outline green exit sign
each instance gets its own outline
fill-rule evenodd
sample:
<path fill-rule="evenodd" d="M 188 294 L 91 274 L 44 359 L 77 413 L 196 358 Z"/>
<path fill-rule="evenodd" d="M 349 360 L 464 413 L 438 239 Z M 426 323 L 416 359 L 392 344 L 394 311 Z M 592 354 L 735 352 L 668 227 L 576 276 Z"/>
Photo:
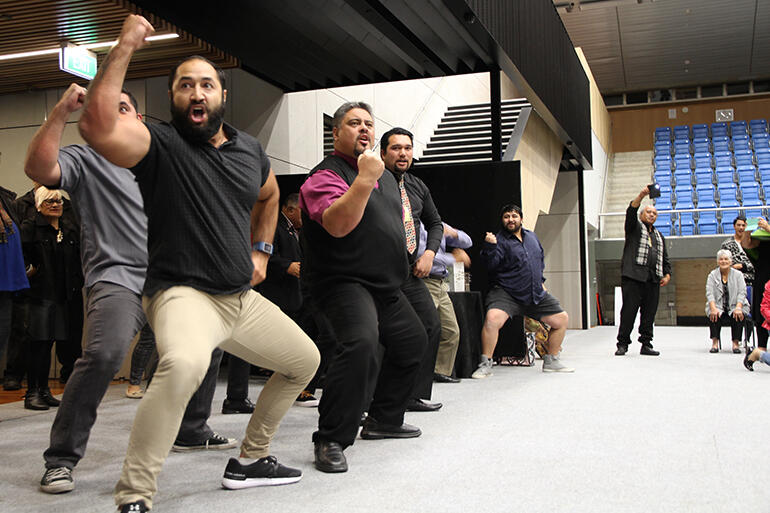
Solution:
<path fill-rule="evenodd" d="M 59 64 L 61 70 L 89 80 L 93 79 L 96 74 L 97 68 L 97 63 L 96 54 L 84 48 L 73 46 L 67 46 L 60 49 Z"/>

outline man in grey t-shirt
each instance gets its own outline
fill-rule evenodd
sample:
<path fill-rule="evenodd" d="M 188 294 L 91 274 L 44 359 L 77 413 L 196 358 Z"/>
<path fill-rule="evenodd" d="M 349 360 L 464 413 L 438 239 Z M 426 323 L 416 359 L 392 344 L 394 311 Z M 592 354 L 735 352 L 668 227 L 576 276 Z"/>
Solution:
<path fill-rule="evenodd" d="M 141 294 L 147 267 L 147 222 L 138 185 L 129 171 L 111 164 L 89 146 L 75 145 L 59 148 L 63 131 L 70 115 L 81 108 L 86 89 L 72 83 L 29 144 L 24 170 L 30 178 L 47 186 L 64 189 L 76 198 L 81 220 L 81 257 L 85 279 L 87 323 L 85 351 L 78 361 L 67 385 L 51 431 L 50 445 L 44 454 L 46 470 L 40 484 L 41 490 L 48 493 L 63 493 L 75 488 L 70 472 L 84 455 L 90 431 L 96 419 L 96 411 L 115 373 L 119 370 L 133 338 L 146 322 L 141 303 Z M 222 351 L 213 352 L 209 370 L 199 390 L 189 403 L 176 441 L 184 448 L 233 448 L 237 441 L 216 435 L 207 425 Z M 141 118 L 134 98 L 125 90 L 121 95 L 120 118 Z"/>

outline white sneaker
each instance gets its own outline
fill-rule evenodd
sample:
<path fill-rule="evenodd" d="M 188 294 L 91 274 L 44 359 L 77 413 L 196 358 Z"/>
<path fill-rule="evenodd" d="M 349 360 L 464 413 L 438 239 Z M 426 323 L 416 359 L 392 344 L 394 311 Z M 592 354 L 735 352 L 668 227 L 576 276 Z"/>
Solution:
<path fill-rule="evenodd" d="M 547 354 L 543 356 L 543 363 L 542 372 L 557 372 L 572 373 L 575 369 L 566 366 L 562 364 L 557 356 Z"/>
<path fill-rule="evenodd" d="M 470 376 L 474 379 L 482 379 L 492 375 L 492 371 L 493 361 L 490 359 L 486 359 L 481 362 L 475 372 Z"/>

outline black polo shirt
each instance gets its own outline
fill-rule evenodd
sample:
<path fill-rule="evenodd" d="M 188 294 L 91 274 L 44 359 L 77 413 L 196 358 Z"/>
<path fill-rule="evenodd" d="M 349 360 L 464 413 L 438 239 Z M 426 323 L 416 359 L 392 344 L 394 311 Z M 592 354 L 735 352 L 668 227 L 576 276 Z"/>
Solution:
<path fill-rule="evenodd" d="M 270 169 L 269 159 L 256 139 L 225 124 L 224 129 L 228 141 L 217 149 L 209 143 L 199 144 L 191 143 L 182 137 L 171 123 L 147 125 L 151 135 L 149 152 L 131 171 L 135 174 L 144 202 L 144 208 L 148 218 L 148 242 L 149 264 L 143 294 L 149 296 L 176 285 L 189 286 L 210 294 L 232 294 L 248 289 L 253 269 L 251 258 L 250 222 L 251 212 Z"/>

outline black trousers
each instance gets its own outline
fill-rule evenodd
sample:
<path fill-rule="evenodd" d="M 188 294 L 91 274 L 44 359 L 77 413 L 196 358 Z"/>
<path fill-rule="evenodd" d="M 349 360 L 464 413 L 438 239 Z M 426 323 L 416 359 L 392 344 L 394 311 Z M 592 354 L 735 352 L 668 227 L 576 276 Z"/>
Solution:
<path fill-rule="evenodd" d="M 431 399 L 434 372 L 441 331 L 441 327 L 437 309 L 430 294 L 423 280 L 411 275 L 400 288 L 422 322 L 427 334 L 427 345 L 423 353 L 420 367 L 412 396 L 414 398 L 427 400 Z"/>
<path fill-rule="evenodd" d="M 372 375 L 380 373 L 368 414 L 381 423 L 402 425 L 406 404 L 412 393 L 427 342 L 427 336 L 420 320 L 401 290 L 374 293 L 359 283 L 343 282 L 328 287 L 314 298 L 319 308 L 329 321 L 336 337 L 336 353 L 327 370 L 324 391 L 319 406 L 319 428 L 313 435 L 313 441 L 335 441 L 346 447 L 353 444 L 358 431 L 361 416 L 368 402 L 370 391 L 368 384 Z M 378 369 L 377 354 L 380 342 L 386 349 L 380 370 Z"/>
<path fill-rule="evenodd" d="M 7 362 L 4 376 L 14 378 L 21 382 L 27 371 L 27 364 L 29 345 L 27 330 L 28 317 L 29 309 L 28 298 L 20 293 L 13 296 L 10 330 L 7 349 Z"/>
<path fill-rule="evenodd" d="M 720 339 L 721 326 L 728 324 L 731 328 L 732 341 L 740 341 L 744 325 L 744 321 L 738 321 L 731 315 L 725 311 L 721 315 L 716 321 L 708 320 L 711 339 Z"/>
<path fill-rule="evenodd" d="M 617 339 L 618 344 L 630 345 L 631 341 L 630 337 L 637 313 L 640 311 L 639 342 L 650 347 L 653 336 L 653 324 L 659 302 L 660 284 L 656 281 L 649 281 L 642 282 L 624 276 L 621 283 L 622 295 L 623 300 Z"/>

